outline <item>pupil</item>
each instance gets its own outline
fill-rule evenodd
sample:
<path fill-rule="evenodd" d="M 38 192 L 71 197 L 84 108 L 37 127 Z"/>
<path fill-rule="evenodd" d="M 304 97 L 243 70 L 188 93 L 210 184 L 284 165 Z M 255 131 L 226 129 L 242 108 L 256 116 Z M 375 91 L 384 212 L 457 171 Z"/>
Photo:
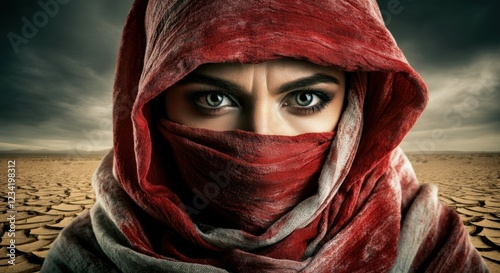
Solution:
<path fill-rule="evenodd" d="M 212 106 L 213 107 L 219 106 L 222 102 L 222 96 L 218 94 L 211 94 L 209 95 L 208 95 L 206 100 L 207 100 L 208 105 Z"/>
<path fill-rule="evenodd" d="M 310 104 L 312 101 L 312 94 L 308 93 L 301 93 L 297 94 L 296 98 L 298 105 L 302 106 L 306 106 Z"/>

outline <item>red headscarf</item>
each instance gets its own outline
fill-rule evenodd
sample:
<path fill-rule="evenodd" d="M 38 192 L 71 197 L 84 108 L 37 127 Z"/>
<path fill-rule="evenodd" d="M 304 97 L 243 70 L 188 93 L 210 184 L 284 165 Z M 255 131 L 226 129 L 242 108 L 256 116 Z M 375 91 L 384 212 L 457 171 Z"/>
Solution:
<path fill-rule="evenodd" d="M 198 1 L 136 0 L 128 17 L 121 45 L 114 90 L 114 177 L 126 194 L 115 193 L 122 190 L 112 186 L 111 177 L 97 174 L 95 180 L 98 203 L 93 215 L 93 225 L 98 225 L 101 216 L 97 212 L 101 206 L 133 251 L 152 257 L 151 264 L 167 261 L 179 272 L 219 272 L 223 269 L 232 272 L 349 272 L 424 271 L 477 272 L 485 270 L 480 257 L 471 245 L 458 217 L 450 210 L 438 202 L 435 187 L 419 185 L 407 159 L 397 147 L 421 114 L 427 102 L 427 91 L 422 79 L 409 65 L 384 24 L 375 0 L 317 1 Z M 190 168 L 212 154 L 210 148 L 199 155 L 182 154 L 182 145 L 191 145 L 192 150 L 200 149 L 211 135 L 208 131 L 173 124 L 161 125 L 155 100 L 162 92 L 202 64 L 227 62 L 254 63 L 285 57 L 305 60 L 319 65 L 336 67 L 352 74 L 347 106 L 339 123 L 334 140 L 326 136 L 327 147 L 316 152 L 325 154 L 313 164 L 319 172 L 310 174 L 314 188 L 300 186 L 292 193 L 274 194 L 277 205 L 288 196 L 295 195 L 307 188 L 308 192 L 289 202 L 269 217 L 247 198 L 233 198 L 238 189 L 233 188 L 223 201 L 209 205 L 212 219 L 206 227 L 190 213 L 184 192 L 202 192 L 206 184 L 197 184 L 190 178 Z M 231 145 L 236 145 L 245 132 L 223 132 L 221 136 Z M 93 227 L 98 241 L 109 257 L 114 255 L 102 238 L 102 228 Z M 257 190 L 249 185 L 250 190 L 242 192 L 269 199 L 266 184 Z M 323 145 L 309 140 L 318 136 L 307 135 L 297 136 L 306 145 Z M 272 141 L 279 142 L 283 139 L 262 139 L 263 150 Z M 123 257 L 113 263 L 119 266 L 132 262 Z M 286 171 L 287 165 L 280 165 L 276 171 Z M 262 224 L 251 228 L 253 218 Z"/>

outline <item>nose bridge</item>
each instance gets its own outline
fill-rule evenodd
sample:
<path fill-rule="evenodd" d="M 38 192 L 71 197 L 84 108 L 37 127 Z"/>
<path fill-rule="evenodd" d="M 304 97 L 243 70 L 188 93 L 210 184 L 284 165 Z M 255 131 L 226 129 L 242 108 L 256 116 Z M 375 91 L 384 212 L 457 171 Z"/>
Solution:
<path fill-rule="evenodd" d="M 260 134 L 272 134 L 273 132 L 271 127 L 272 121 L 273 116 L 272 111 L 270 108 L 271 106 L 262 98 L 257 98 L 254 104 L 253 104 L 251 113 L 248 118 L 249 118 L 249 123 L 251 131 Z"/>
<path fill-rule="evenodd" d="M 259 64 L 253 64 L 251 67 L 250 89 L 252 94 L 252 102 L 245 112 L 245 126 L 246 130 L 261 134 L 274 134 L 279 131 L 281 125 L 278 117 L 279 107 L 276 102 L 276 97 L 272 95 L 273 91 L 272 89 L 274 68 L 267 63 L 263 63 Z"/>
<path fill-rule="evenodd" d="M 267 74 L 267 65 L 263 64 L 252 64 L 251 85 L 251 89 L 253 100 L 249 113 L 247 113 L 247 123 L 250 131 L 261 134 L 271 134 L 269 126 L 270 120 L 272 117 L 271 104 L 269 100 L 269 90 Z"/>

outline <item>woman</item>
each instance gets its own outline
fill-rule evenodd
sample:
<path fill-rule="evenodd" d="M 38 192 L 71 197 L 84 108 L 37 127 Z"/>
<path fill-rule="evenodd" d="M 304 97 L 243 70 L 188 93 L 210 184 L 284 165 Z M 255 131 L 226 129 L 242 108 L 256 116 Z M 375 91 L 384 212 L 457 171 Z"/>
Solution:
<path fill-rule="evenodd" d="M 424 109 L 427 99 L 427 91 L 422 79 L 408 64 L 384 24 L 375 1 L 156 1 L 136 0 L 127 19 L 119 55 L 114 94 L 114 149 L 103 161 L 93 177 L 97 200 L 90 213 L 81 216 L 61 233 L 43 265 L 43 272 L 388 272 L 487 272 L 485 265 L 470 242 L 458 216 L 438 201 L 436 187 L 419 184 L 410 164 L 398 146 Z"/>

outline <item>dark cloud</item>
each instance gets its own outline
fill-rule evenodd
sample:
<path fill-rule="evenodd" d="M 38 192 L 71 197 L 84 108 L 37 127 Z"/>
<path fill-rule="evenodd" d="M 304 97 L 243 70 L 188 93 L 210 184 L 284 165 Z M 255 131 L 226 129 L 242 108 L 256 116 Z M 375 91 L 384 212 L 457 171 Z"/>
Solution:
<path fill-rule="evenodd" d="M 111 120 L 111 94 L 116 58 L 124 20 L 132 2 L 120 0 L 110 1 L 79 1 L 43 0 L 41 1 L 3 1 L 0 7 L 1 13 L 1 34 L 6 38 L 1 41 L 1 53 L 2 65 L 0 69 L 0 124 L 2 131 L 0 142 L 42 146 L 59 147 L 47 145 L 47 140 L 58 139 L 76 145 L 84 132 L 99 130 L 108 138 L 97 146 L 110 145 L 110 128 L 99 129 L 101 120 Z M 35 145 L 36 141 L 27 141 L 34 138 L 42 140 Z M 39 3 L 53 3 L 44 6 Z"/>
<path fill-rule="evenodd" d="M 133 0 L 82 1 L 68 0 L 0 1 L 0 57 L 2 61 L 0 68 L 0 149 L 21 148 L 40 148 L 61 149 L 72 148 L 99 149 L 111 145 L 111 94 L 117 53 L 124 21 Z M 500 21 L 495 13 L 500 9 L 500 1 L 492 0 L 478 1 L 384 0 L 378 1 L 388 27 L 412 65 L 423 77 L 429 87 L 431 98 L 427 109 L 416 126 L 404 141 L 403 147 L 409 150 L 425 150 L 430 147 L 436 150 L 500 150 L 500 110 L 498 106 L 500 85 L 500 35 L 496 34 L 500 28 Z M 40 3 L 59 3 L 57 9 L 49 6 L 49 16 Z M 35 30 L 27 29 L 28 38 L 23 31 L 27 22 L 38 25 Z M 444 132 L 447 137 L 435 140 L 435 133 Z M 12 41 L 13 37 L 26 39 Z"/>
<path fill-rule="evenodd" d="M 486 151 L 500 151 L 500 109 L 498 105 L 500 98 L 500 83 L 497 78 L 500 73 L 500 63 L 494 60 L 500 60 L 500 55 L 487 55 L 457 67 L 452 67 L 424 75 L 431 91 L 429 104 L 426 110 L 412 131 L 405 140 L 403 147 L 408 150 L 416 151 L 453 150 Z"/>
<path fill-rule="evenodd" d="M 424 0 L 384 0 L 378 2 L 383 13 L 385 21 L 409 60 L 418 69 L 424 63 L 442 68 L 451 65 L 456 65 L 470 60 L 483 52 L 497 51 L 500 44 L 500 35 L 495 34 L 500 27 L 500 22 L 497 12 L 500 8 L 500 2 L 495 0 L 475 1 L 462 1 L 444 0 L 440 1 Z"/>
<path fill-rule="evenodd" d="M 500 151 L 500 109 L 497 105 L 500 100 L 500 36 L 495 34 L 500 27 L 500 21 L 496 12 L 500 7 L 500 1 L 456 1 L 446 0 L 442 1 L 420 0 L 386 0 L 378 1 L 387 26 L 412 65 L 422 76 L 429 88 L 430 100 L 426 110 L 412 131 L 405 140 L 402 146 L 408 150 L 418 151 L 441 150 L 471 150 Z M 435 138 L 442 133 L 447 137 Z"/>

